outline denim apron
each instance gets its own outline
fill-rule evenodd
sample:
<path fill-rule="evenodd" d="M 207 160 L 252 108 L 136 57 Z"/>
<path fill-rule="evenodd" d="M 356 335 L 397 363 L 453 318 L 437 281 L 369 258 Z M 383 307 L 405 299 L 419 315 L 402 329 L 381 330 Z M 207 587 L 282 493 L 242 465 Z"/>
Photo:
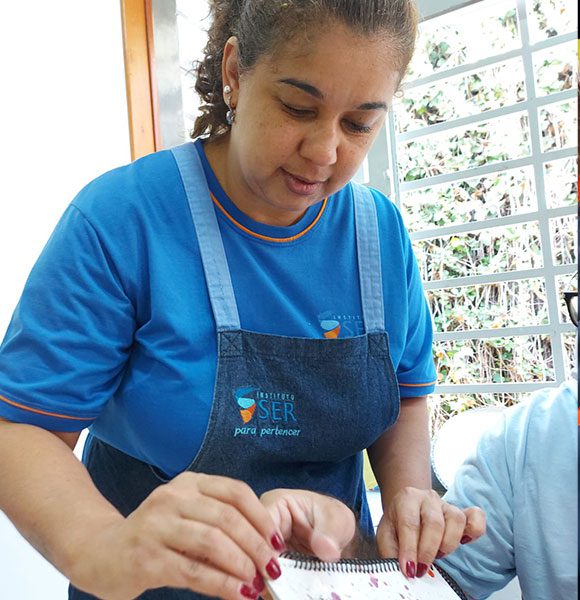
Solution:
<path fill-rule="evenodd" d="M 384 312 L 377 217 L 373 197 L 364 186 L 353 185 L 358 263 L 365 334 L 353 338 L 321 339 L 297 338 L 258 333 L 242 329 L 218 223 L 199 157 L 192 142 L 172 149 L 182 178 L 197 236 L 218 337 L 218 357 L 213 402 L 206 433 L 200 449 L 187 470 L 230 477 L 246 481 L 257 494 L 279 487 L 313 490 L 340 499 L 358 515 L 362 532 L 370 537 L 374 535 L 362 473 L 362 450 L 368 447 L 397 419 L 400 407 L 398 386 L 389 353 L 388 336 L 384 329 Z M 158 486 L 169 480 L 156 468 L 132 457 L 92 436 L 85 462 L 97 488 L 124 515 L 131 513 Z M 146 592 L 138 598 L 145 600 L 193 600 L 207 597 L 185 590 L 163 588 Z M 93 597 L 71 587 L 69 593 L 70 600 L 89 600 Z"/>

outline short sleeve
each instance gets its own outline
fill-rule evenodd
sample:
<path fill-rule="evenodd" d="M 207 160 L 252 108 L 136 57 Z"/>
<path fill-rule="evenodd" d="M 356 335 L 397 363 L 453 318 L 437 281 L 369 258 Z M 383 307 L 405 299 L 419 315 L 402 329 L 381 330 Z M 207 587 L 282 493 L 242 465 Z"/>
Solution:
<path fill-rule="evenodd" d="M 123 290 L 116 270 L 94 227 L 72 203 L 65 212 L 31 272 L 0 349 L 0 416 L 9 420 L 32 424 L 56 431 L 78 431 L 90 425 L 113 394 L 119 382 L 131 347 L 134 329 L 134 312 L 132 303 Z"/>
<path fill-rule="evenodd" d="M 453 484 L 444 497 L 446 501 L 461 508 L 472 506 L 479 506 L 485 511 L 487 519 L 487 530 L 485 535 L 474 543 L 461 546 L 454 552 L 438 562 L 459 584 L 470 596 L 477 600 L 485 599 L 492 593 L 504 587 L 514 578 L 516 571 L 514 544 L 514 517 L 513 510 L 514 504 L 512 475 L 509 463 L 514 457 L 508 456 L 506 422 L 505 417 L 499 425 L 481 438 L 476 453 L 464 463 L 457 473 Z"/>
<path fill-rule="evenodd" d="M 413 252 L 410 239 L 405 231 L 406 278 L 408 315 L 404 350 L 398 366 L 397 373 L 401 397 L 407 397 L 424 396 L 434 392 L 436 380 L 436 374 L 433 356 L 433 327 L 432 320 L 415 256 Z"/>

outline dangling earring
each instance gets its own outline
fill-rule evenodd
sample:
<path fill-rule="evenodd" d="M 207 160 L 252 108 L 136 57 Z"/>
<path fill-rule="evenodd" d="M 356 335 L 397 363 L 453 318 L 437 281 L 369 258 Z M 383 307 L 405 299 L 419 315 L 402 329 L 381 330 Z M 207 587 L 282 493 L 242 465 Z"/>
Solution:
<path fill-rule="evenodd" d="M 226 114 L 226 120 L 230 128 L 233 124 L 235 120 L 236 114 L 235 109 L 229 108 L 229 109 Z"/>
<path fill-rule="evenodd" d="M 235 120 L 236 113 L 234 108 L 231 107 L 229 99 L 225 100 L 228 110 L 226 114 L 226 121 L 230 127 L 231 127 Z M 232 88 L 228 85 L 226 85 L 223 91 L 225 95 L 231 94 Z"/>

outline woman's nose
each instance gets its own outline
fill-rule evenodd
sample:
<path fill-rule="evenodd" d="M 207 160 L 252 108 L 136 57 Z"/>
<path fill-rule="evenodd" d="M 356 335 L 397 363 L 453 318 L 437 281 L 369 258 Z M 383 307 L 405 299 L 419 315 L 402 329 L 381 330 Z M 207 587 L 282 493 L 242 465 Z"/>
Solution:
<path fill-rule="evenodd" d="M 329 166 L 335 164 L 337 160 L 339 140 L 338 134 L 333 124 L 312 126 L 307 132 L 301 143 L 300 150 L 301 156 L 306 159 L 319 166 Z"/>

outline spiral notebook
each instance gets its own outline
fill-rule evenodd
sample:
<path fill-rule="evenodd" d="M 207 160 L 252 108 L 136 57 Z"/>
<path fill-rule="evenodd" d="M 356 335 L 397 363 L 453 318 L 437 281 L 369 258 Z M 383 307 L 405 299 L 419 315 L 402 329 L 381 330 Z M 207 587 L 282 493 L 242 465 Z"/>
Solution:
<path fill-rule="evenodd" d="M 268 588 L 274 600 L 437 600 L 469 600 L 453 579 L 439 567 L 434 566 L 421 578 L 407 579 L 400 571 L 397 559 L 364 560 L 354 559 L 342 559 L 333 563 L 326 563 L 301 554 L 289 552 L 281 555 L 280 562 L 282 573 L 279 579 L 268 581 Z"/>

